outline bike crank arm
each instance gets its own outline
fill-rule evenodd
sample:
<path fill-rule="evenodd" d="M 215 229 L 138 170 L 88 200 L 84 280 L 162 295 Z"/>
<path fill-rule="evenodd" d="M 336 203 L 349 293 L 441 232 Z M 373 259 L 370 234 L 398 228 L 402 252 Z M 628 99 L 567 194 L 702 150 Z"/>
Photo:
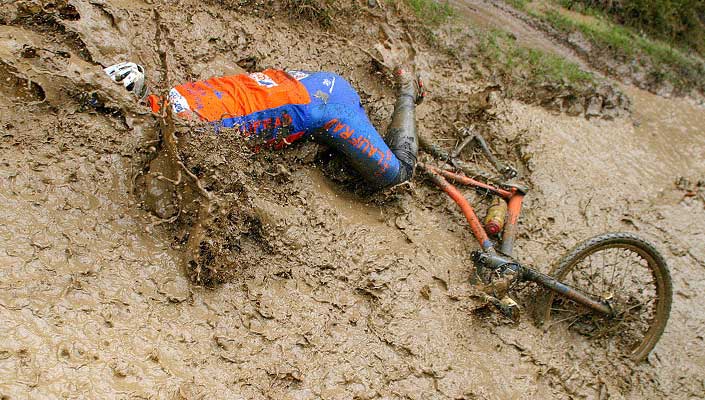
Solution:
<path fill-rule="evenodd" d="M 581 291 L 564 284 L 554 278 L 529 268 L 523 267 L 523 278 L 527 280 L 535 282 L 562 296 L 574 301 L 593 310 L 609 316 L 614 316 L 615 312 L 611 305 L 607 302 L 603 300 L 597 300 Z"/>

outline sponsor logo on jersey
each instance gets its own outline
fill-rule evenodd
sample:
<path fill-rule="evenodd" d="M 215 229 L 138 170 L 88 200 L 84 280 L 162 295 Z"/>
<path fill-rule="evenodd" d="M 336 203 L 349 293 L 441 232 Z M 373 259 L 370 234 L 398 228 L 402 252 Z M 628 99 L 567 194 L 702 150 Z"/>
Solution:
<path fill-rule="evenodd" d="M 329 87 L 329 93 L 333 94 L 332 93 L 333 89 L 335 85 L 335 77 L 333 77 L 331 81 L 331 79 L 324 79 L 322 83 L 326 86 Z"/>
<path fill-rule="evenodd" d="M 289 70 L 291 71 L 286 71 L 288 74 L 297 80 L 299 80 L 299 81 L 309 76 L 310 75 L 306 73 L 301 71 L 295 70 Z"/>
<path fill-rule="evenodd" d="M 277 84 L 272 78 L 265 74 L 261 72 L 257 72 L 249 74 L 249 77 L 258 83 L 258 85 L 263 86 L 269 88 L 273 87 L 278 86 Z"/>
<path fill-rule="evenodd" d="M 181 113 L 185 111 L 191 111 L 188 103 L 185 97 L 180 94 L 175 88 L 172 88 L 169 93 L 169 102 L 172 106 L 173 111 L 177 114 Z"/>

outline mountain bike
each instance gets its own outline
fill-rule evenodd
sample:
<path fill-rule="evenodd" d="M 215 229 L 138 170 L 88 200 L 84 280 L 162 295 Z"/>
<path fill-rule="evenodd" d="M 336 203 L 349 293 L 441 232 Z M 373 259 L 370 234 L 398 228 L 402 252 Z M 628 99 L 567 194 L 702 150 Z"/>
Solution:
<path fill-rule="evenodd" d="M 508 181 L 517 176 L 517 170 L 502 163 L 493 155 L 484 139 L 466 129 L 466 140 L 450 154 L 421 138 L 421 148 L 450 167 L 437 167 L 421 162 L 419 166 L 436 186 L 445 192 L 460 207 L 481 249 L 472 253 L 476 279 L 485 299 L 510 318 L 515 318 L 520 307 L 506 293 L 518 282 L 536 282 L 541 288 L 534 308 L 538 325 L 565 323 L 571 330 L 605 344 L 637 362 L 645 359 L 659 340 L 666 326 L 672 304 L 672 284 L 667 264 L 654 245 L 632 233 L 622 232 L 601 234 L 578 243 L 555 263 L 547 274 L 520 264 L 514 257 L 514 246 L 523 200 L 528 191 L 526 187 Z M 498 247 L 488 234 L 470 203 L 452 182 L 476 189 L 482 195 L 497 196 L 506 201 L 506 216 Z M 462 147 L 473 141 L 489 160 L 501 178 L 471 166 L 457 158 Z"/>

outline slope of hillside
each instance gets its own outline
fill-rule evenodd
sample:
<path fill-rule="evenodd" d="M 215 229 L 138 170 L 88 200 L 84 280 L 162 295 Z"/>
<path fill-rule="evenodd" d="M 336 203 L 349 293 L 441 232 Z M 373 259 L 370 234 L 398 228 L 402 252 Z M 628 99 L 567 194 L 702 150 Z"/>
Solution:
<path fill-rule="evenodd" d="M 507 98 L 509 87 L 473 69 L 472 52 L 450 53 L 427 41 L 425 29 L 403 4 L 342 2 L 318 10 L 313 2 L 159 1 L 37 1 L 3 3 L 0 19 L 0 268 L 0 398 L 325 399 L 688 398 L 705 396 L 702 310 L 705 212 L 701 195 L 704 112 L 686 100 L 666 100 L 632 88 L 625 89 L 635 105 L 632 116 L 587 119 Z M 664 337 L 645 364 L 610 359 L 582 338 L 536 328 L 527 315 L 516 325 L 491 312 L 476 298 L 468 280 L 474 243 L 458 209 L 419 175 L 410 183 L 384 193 L 369 195 L 340 158 L 312 142 L 283 151 L 255 153 L 236 138 L 202 125 L 178 124 L 179 150 L 187 169 L 213 198 L 207 219 L 185 213 L 155 215 L 150 209 L 177 207 L 184 198 L 205 203 L 190 180 L 146 197 L 141 190 L 146 164 L 156 169 L 163 148 L 157 139 L 158 121 L 103 76 L 102 67 L 128 59 L 144 64 L 154 90 L 162 91 L 179 82 L 228 73 L 271 67 L 334 71 L 350 79 L 375 125 L 384 126 L 394 103 L 386 65 L 397 59 L 415 62 L 431 93 L 418 112 L 420 133 L 451 149 L 460 138 L 456 127 L 474 123 L 501 156 L 518 166 L 531 189 L 518 243 L 520 259 L 543 270 L 576 241 L 607 230 L 633 230 L 657 242 L 671 266 L 676 294 L 672 317 Z M 208 220 L 200 248 L 215 249 L 197 270 L 186 247 L 194 224 Z M 435 34 L 441 43 L 466 36 L 440 26 Z M 530 287 L 517 294 L 528 312 L 532 308 Z M 488 200 L 468 191 L 483 212 Z M 473 162 L 478 156 L 468 149 L 461 157 Z"/>

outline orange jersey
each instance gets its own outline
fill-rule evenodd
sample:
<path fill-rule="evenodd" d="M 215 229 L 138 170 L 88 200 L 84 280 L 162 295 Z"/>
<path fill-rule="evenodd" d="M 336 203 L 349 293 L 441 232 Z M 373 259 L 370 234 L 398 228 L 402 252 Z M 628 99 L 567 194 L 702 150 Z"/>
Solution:
<path fill-rule="evenodd" d="M 286 105 L 304 105 L 310 103 L 311 99 L 308 92 L 302 83 L 284 71 L 271 69 L 260 72 L 220 77 L 178 85 L 169 92 L 169 101 L 177 115 L 188 118 L 192 112 L 203 120 L 209 122 L 219 121 L 225 118 L 238 117 Z M 147 100 L 150 106 L 156 113 L 159 109 L 159 98 L 154 95 L 150 95 Z"/>
<path fill-rule="evenodd" d="M 249 141 L 257 148 L 261 143 L 278 149 L 308 137 L 330 145 L 345 155 L 357 171 L 377 186 L 384 187 L 397 183 L 402 179 L 407 179 L 410 174 L 402 175 L 402 164 L 370 122 L 356 92 L 346 80 L 337 74 L 327 72 L 285 71 L 268 69 L 262 72 L 214 78 L 177 86 L 170 91 L 168 102 L 174 113 L 183 118 L 197 117 L 211 124 L 216 134 L 223 128 L 237 130 L 243 139 Z M 154 111 L 158 112 L 160 99 L 152 95 L 148 100 Z"/>

